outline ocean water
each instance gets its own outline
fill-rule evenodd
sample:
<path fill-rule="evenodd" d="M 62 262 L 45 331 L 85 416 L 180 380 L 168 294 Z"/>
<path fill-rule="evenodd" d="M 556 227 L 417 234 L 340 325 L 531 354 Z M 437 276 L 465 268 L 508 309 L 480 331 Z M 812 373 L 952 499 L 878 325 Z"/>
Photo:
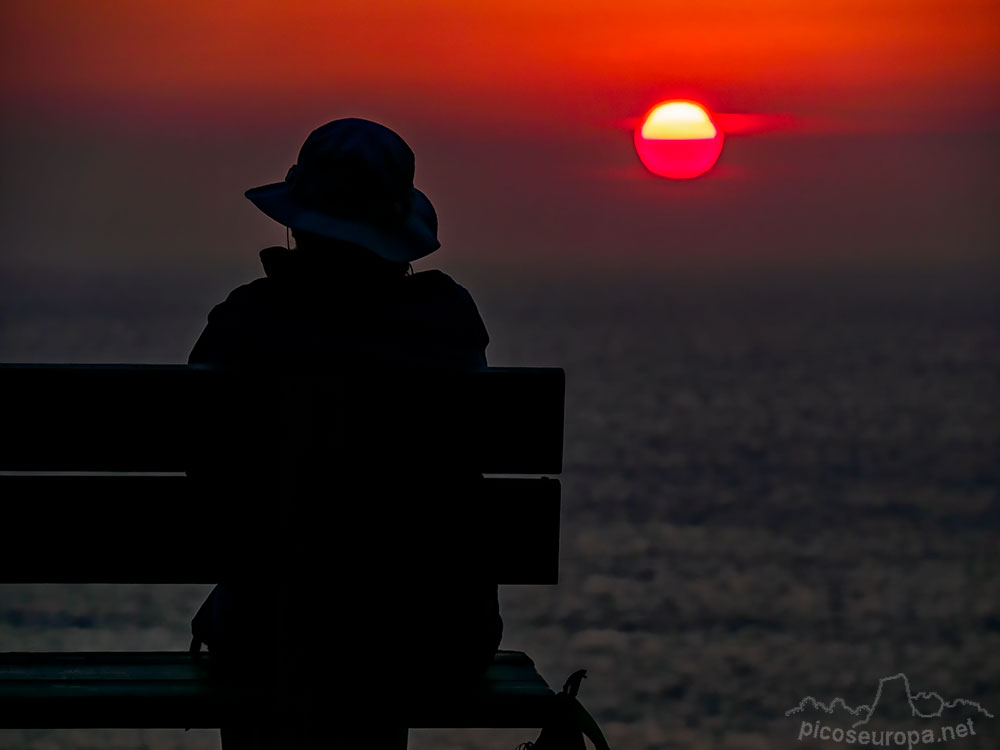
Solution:
<path fill-rule="evenodd" d="M 560 584 L 552 587 L 504 587 L 501 592 L 505 631 L 503 647 L 526 650 L 553 687 L 579 667 L 589 670 L 580 695 L 616 750 L 834 748 L 843 744 L 799 735 L 857 721 L 811 707 L 787 716 L 806 696 L 856 707 L 880 699 L 870 726 L 924 730 L 970 722 L 976 734 L 940 747 L 1000 747 L 1000 463 L 1000 333 L 995 279 L 968 269 L 728 276 L 655 274 L 526 282 L 481 278 L 468 281 L 492 333 L 491 364 L 561 366 L 568 372 Z M 192 615 L 207 592 L 207 586 L 0 585 L 0 650 L 185 649 Z M 185 303 L 161 307 L 135 298 L 71 311 L 67 302 L 8 302 L 0 330 L 0 361 L 182 361 L 213 300 L 192 295 Z M 215 731 L 0 731 L 0 748 L 219 748 Z M 414 750 L 507 750 L 537 735 L 535 730 L 411 731 Z M 934 714 L 934 694 L 977 702 L 994 718 L 965 703 L 946 709 L 937 717 L 913 716 L 908 696 Z"/>

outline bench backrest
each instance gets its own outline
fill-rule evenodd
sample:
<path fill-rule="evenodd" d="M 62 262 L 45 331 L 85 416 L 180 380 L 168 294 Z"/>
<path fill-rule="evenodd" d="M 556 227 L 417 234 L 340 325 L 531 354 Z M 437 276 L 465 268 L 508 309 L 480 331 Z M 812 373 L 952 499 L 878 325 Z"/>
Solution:
<path fill-rule="evenodd" d="M 491 368 L 485 372 L 452 374 L 374 372 L 246 375 L 186 366 L 88 365 L 0 365 L 0 387 L 4 400 L 0 447 L 0 486 L 7 541 L 0 548 L 0 574 L 5 582 L 213 582 L 241 575 L 278 517 L 283 524 L 301 520 L 304 506 L 323 506 L 341 529 L 377 541 L 379 529 L 351 529 L 360 517 L 349 509 L 367 507 L 366 523 L 373 523 L 372 503 L 378 503 L 386 517 L 424 518 L 443 524 L 448 520 L 429 498 L 372 496 L 389 486 L 404 491 L 409 473 L 457 465 L 488 475 L 558 474 L 562 466 L 564 372 L 554 368 Z M 556 583 L 558 571 L 559 482 L 549 477 L 487 476 L 460 507 L 453 497 L 447 513 L 467 514 L 469 522 L 487 522 L 476 546 L 493 567 L 480 573 L 503 583 Z M 254 462 L 270 462 L 279 468 L 280 486 L 269 486 L 256 497 L 221 493 L 217 484 L 196 480 L 206 463 L 253 469 Z M 423 525 L 426 547 L 438 550 L 450 537 Z M 384 563 L 394 546 L 368 551 Z"/>

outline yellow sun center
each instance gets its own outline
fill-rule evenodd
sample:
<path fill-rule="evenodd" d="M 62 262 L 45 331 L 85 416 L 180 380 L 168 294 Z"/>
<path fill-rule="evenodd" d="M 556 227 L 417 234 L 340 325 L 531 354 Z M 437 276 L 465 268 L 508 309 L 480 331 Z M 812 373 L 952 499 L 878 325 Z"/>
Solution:
<path fill-rule="evenodd" d="M 716 136 L 717 131 L 706 111 L 696 104 L 689 102 L 676 101 L 663 104 L 653 110 L 642 125 L 641 137 L 651 139 L 710 139 Z"/>

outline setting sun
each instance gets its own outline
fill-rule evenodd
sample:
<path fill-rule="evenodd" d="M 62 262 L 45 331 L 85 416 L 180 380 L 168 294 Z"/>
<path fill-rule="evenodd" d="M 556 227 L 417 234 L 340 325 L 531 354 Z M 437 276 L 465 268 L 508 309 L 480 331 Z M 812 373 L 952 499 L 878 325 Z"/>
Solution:
<path fill-rule="evenodd" d="M 716 125 L 708 111 L 700 104 L 689 101 L 668 101 L 655 106 L 646 116 L 635 132 L 635 145 L 638 156 L 645 167 L 655 174 L 674 179 L 690 179 L 704 174 L 715 164 L 721 152 L 723 143 L 723 133 Z"/>

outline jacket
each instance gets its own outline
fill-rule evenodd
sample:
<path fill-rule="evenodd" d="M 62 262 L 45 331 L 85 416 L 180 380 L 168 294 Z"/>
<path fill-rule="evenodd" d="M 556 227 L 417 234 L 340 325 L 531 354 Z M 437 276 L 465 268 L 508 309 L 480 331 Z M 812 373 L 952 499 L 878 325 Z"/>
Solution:
<path fill-rule="evenodd" d="M 376 284 L 338 277 L 335 263 L 275 246 L 259 253 L 266 276 L 232 290 L 225 301 L 211 309 L 206 327 L 189 355 L 189 362 L 232 368 L 255 370 L 349 366 L 390 366 L 468 370 L 485 368 L 489 335 L 469 292 L 441 271 L 428 271 Z M 471 587 L 431 583 L 416 588 L 402 581 L 380 582 L 375 593 L 366 595 L 365 615 L 356 626 L 387 656 L 418 642 L 447 649 L 454 672 L 475 674 L 489 663 L 503 633 L 495 584 Z M 252 587 L 219 586 L 196 618 L 195 637 L 217 652 L 239 654 L 268 638 L 259 628 L 247 624 L 261 619 Z M 305 592 L 299 613 L 304 623 L 323 622 L 318 614 L 319 600 Z"/>

